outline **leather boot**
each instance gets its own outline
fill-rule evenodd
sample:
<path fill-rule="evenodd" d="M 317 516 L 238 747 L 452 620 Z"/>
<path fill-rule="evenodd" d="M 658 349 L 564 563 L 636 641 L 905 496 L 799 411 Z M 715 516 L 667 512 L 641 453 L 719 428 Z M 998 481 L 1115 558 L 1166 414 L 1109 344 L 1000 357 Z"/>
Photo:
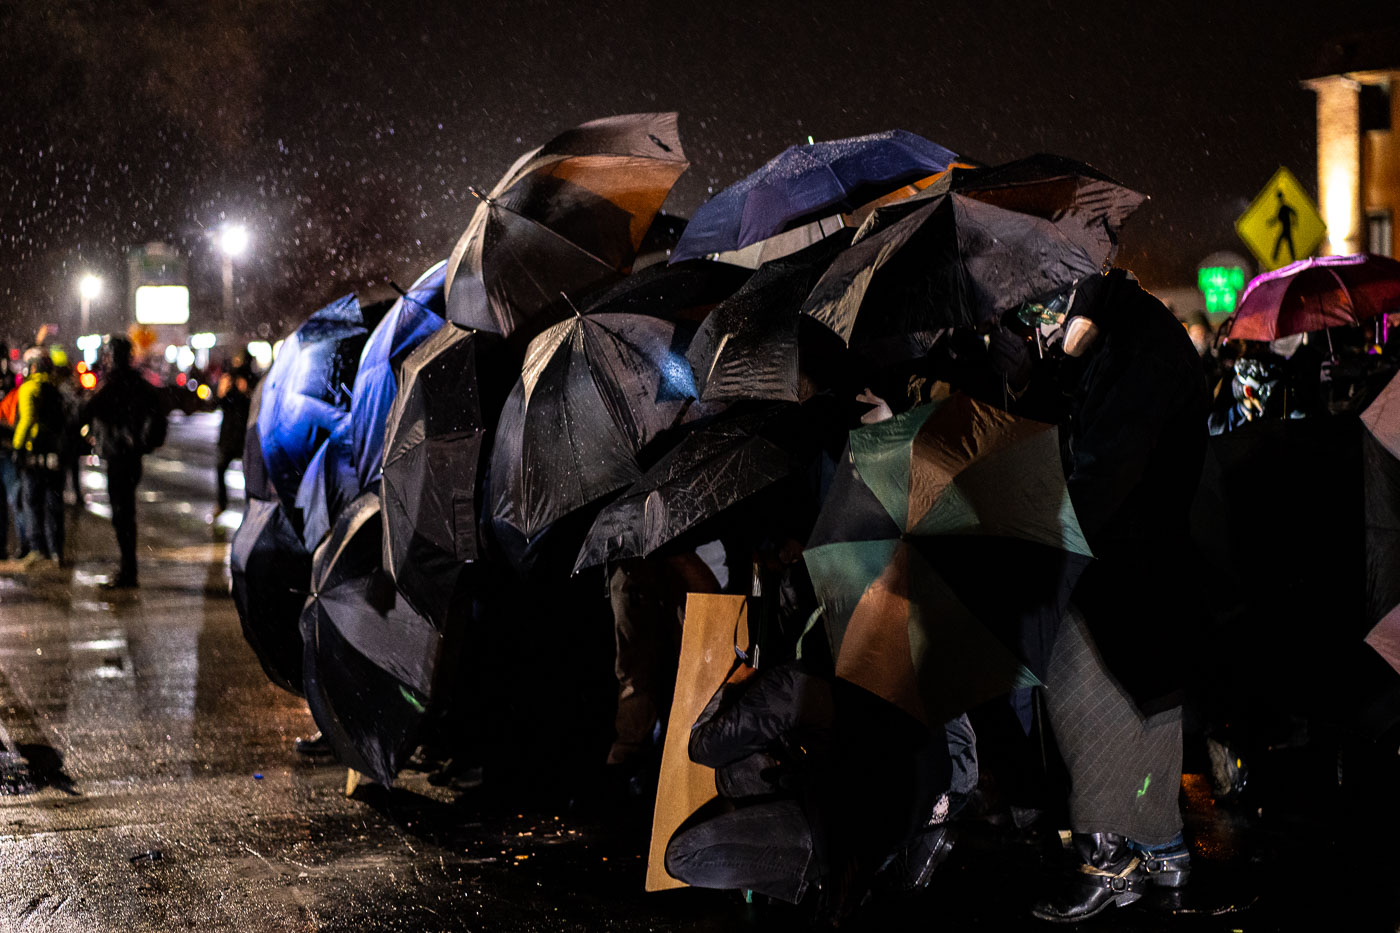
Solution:
<path fill-rule="evenodd" d="M 1096 915 L 1111 906 L 1125 906 L 1141 898 L 1148 883 L 1140 857 L 1126 837 L 1111 833 L 1079 834 L 1072 835 L 1071 846 L 1081 863 L 1061 889 L 1049 898 L 1038 902 L 1031 911 L 1035 917 L 1054 922 L 1077 922 Z"/>

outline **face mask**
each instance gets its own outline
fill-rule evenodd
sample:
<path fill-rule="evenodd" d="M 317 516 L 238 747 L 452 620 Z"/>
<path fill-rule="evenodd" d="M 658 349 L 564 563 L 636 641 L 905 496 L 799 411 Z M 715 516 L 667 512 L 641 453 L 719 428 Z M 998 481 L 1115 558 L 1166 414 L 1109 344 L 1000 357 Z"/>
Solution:
<path fill-rule="evenodd" d="M 1023 304 L 1016 314 L 1023 324 L 1041 329 L 1042 335 L 1046 334 L 1047 329 L 1052 331 L 1062 325 L 1073 300 L 1075 289 L 1057 295 L 1045 302 L 1036 302 Z"/>

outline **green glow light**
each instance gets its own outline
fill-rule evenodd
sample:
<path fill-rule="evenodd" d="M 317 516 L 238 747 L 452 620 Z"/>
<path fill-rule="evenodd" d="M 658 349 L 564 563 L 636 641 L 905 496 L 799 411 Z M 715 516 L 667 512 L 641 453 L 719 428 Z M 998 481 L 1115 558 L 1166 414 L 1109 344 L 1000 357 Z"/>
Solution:
<path fill-rule="evenodd" d="M 1230 313 L 1235 310 L 1237 297 L 1244 287 L 1244 270 L 1234 266 L 1211 266 L 1198 269 L 1198 287 L 1205 297 L 1207 311 L 1213 313 Z"/>

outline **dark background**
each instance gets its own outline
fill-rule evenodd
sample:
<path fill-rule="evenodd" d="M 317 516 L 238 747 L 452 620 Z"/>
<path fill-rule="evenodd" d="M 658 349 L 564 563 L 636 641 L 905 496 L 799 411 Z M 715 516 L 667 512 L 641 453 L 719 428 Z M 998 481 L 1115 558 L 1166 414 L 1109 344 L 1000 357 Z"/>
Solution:
<path fill-rule="evenodd" d="M 42 321 L 56 321 L 72 337 L 80 273 L 96 271 L 109 285 L 93 309 L 94 327 L 116 327 L 126 247 L 152 239 L 172 241 L 190 256 L 195 327 L 218 309 L 220 261 L 210 234 L 226 219 L 247 222 L 253 245 L 237 266 L 238 325 L 281 332 L 315 307 L 349 290 L 383 290 L 390 278 L 404 285 L 450 250 L 476 205 L 466 187 L 489 188 L 518 154 L 579 121 L 629 111 L 678 109 L 690 167 L 666 208 L 686 216 L 706 198 L 792 143 L 902 127 L 987 163 L 1050 150 L 1087 161 L 1153 197 L 1126 228 L 1121 263 L 1137 270 L 1149 286 L 1191 285 L 1197 261 L 1216 249 L 1241 250 L 1231 223 L 1280 164 L 1315 187 L 1314 95 L 1302 87 L 1328 37 L 1400 23 L 1393 4 L 1364 0 L 1279 4 L 1224 1 L 959 4 L 885 0 L 841 4 L 772 0 L 712 3 L 473 0 L 207 0 L 158 2 L 0 2 L 0 59 L 7 89 L 0 93 L 0 329 L 19 334 Z"/>

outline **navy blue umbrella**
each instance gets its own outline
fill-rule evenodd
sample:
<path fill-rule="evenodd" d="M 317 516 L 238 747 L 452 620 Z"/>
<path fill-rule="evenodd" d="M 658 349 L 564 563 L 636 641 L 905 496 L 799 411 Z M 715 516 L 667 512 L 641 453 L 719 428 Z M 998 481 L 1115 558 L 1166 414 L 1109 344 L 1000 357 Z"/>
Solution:
<path fill-rule="evenodd" d="M 348 419 L 352 385 L 369 328 L 357 298 L 352 293 L 313 313 L 299 329 L 284 341 L 264 381 L 256 423 L 268 479 L 293 521 L 300 522 L 294 504 L 301 480 L 314 455 L 339 424 Z"/>
<path fill-rule="evenodd" d="M 348 419 L 340 422 L 314 455 L 302 478 L 295 500 L 302 524 L 301 537 L 308 551 L 315 549 L 342 511 L 362 491 L 356 471 L 351 438 L 351 423 Z"/>
<path fill-rule="evenodd" d="M 444 291 L 446 260 L 431 267 L 399 298 L 371 334 L 364 347 L 354 381 L 350 410 L 353 462 L 360 489 L 366 489 L 379 475 L 382 467 L 386 421 L 398 388 L 396 372 L 410 353 L 432 334 L 445 325 Z"/>
<path fill-rule="evenodd" d="M 279 501 L 249 498 L 243 520 L 233 537 L 230 550 L 231 590 L 245 636 L 272 682 L 296 694 L 303 693 L 303 646 L 299 624 L 300 615 L 311 586 L 311 556 Z"/>
<path fill-rule="evenodd" d="M 907 183 L 946 170 L 957 155 L 931 141 L 900 129 L 870 135 L 789 147 L 757 171 L 719 193 L 696 211 L 672 254 L 671 263 L 719 252 L 738 249 L 819 217 L 851 211 Z"/>

